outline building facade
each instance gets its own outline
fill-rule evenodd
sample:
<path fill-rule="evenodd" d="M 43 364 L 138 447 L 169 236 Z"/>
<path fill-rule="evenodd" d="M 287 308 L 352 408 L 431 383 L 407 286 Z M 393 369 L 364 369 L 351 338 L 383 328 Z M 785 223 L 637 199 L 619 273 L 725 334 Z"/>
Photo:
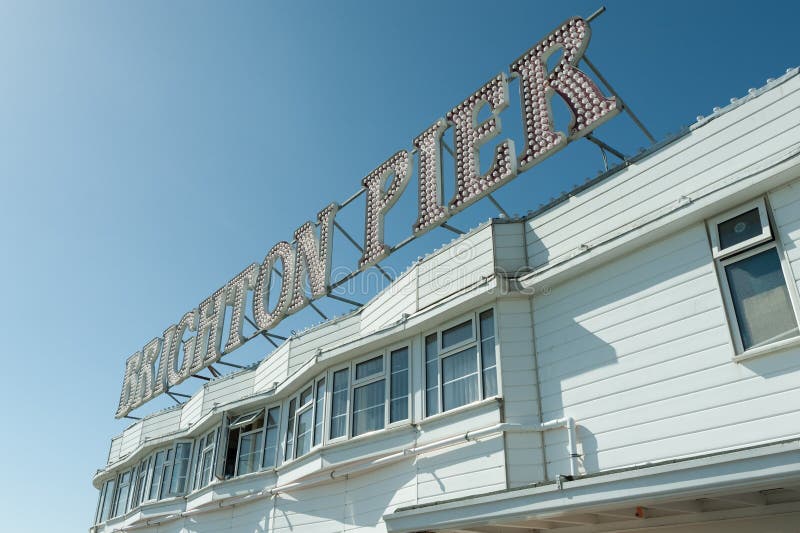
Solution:
<path fill-rule="evenodd" d="M 417 262 L 374 299 L 356 311 L 295 335 L 259 364 L 208 383 L 183 404 L 139 420 L 112 440 L 108 461 L 92 480 L 100 493 L 93 532 L 416 531 L 471 531 L 491 533 L 558 530 L 562 533 L 597 531 L 797 531 L 800 517 L 800 77 L 796 69 L 658 145 L 525 218 L 492 220 Z"/>

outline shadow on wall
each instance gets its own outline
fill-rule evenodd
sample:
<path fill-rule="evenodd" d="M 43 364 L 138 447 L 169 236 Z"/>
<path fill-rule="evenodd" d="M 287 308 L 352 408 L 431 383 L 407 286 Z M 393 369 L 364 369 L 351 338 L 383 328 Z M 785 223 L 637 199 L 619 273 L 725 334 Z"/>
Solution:
<path fill-rule="evenodd" d="M 546 420 L 569 416 L 575 417 L 578 428 L 579 451 L 584 473 L 594 473 L 603 468 L 599 455 L 602 439 L 596 433 L 597 418 L 606 417 L 602 425 L 609 426 L 609 416 L 624 416 L 623 410 L 635 405 L 636 399 L 629 396 L 636 387 L 659 382 L 653 376 L 654 366 L 686 354 L 693 346 L 678 347 L 686 336 L 702 330 L 706 323 L 719 321 L 720 308 L 708 305 L 709 298 L 697 296 L 715 283 L 710 276 L 711 261 L 705 232 L 698 226 L 617 258 L 551 287 L 545 287 L 533 296 L 534 314 L 534 333 L 539 376 L 542 417 Z M 549 431 L 544 434 L 547 456 L 547 471 L 550 476 L 569 471 L 569 458 L 566 433 L 562 431 Z M 536 237 L 529 232 L 528 240 Z"/>

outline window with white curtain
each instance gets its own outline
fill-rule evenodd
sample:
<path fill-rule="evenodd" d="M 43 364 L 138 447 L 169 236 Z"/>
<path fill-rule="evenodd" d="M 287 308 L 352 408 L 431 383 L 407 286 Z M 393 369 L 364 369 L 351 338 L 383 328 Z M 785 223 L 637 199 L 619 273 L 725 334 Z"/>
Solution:
<path fill-rule="evenodd" d="M 425 394 L 426 416 L 430 416 L 490 397 L 498 394 L 497 379 L 495 331 L 493 310 L 489 309 L 458 320 L 424 337 L 425 363 Z"/>
<path fill-rule="evenodd" d="M 762 198 L 727 212 L 709 221 L 708 227 L 712 245 L 712 250 L 719 277 L 733 338 L 737 353 L 742 353 L 799 335 L 794 290 L 787 284 L 786 279 L 792 279 L 782 249 L 773 234 L 766 203 Z"/>
<path fill-rule="evenodd" d="M 378 354 L 373 354 L 353 361 L 343 368 L 335 369 L 331 374 L 331 406 L 329 420 L 330 425 L 329 436 L 330 440 L 356 436 L 382 429 L 388 425 L 405 421 L 410 418 L 410 354 L 408 345 L 385 350 Z"/>
<path fill-rule="evenodd" d="M 216 427 L 201 437 L 198 443 L 198 447 L 197 460 L 195 466 L 194 485 L 194 489 L 199 489 L 209 484 L 212 480 L 214 468 L 214 454 L 216 445 L 217 433 Z"/>
<path fill-rule="evenodd" d="M 322 433 L 324 429 L 324 410 L 325 406 L 326 378 L 323 376 L 313 381 L 302 389 L 290 401 L 288 407 L 284 458 L 286 461 L 301 457 L 310 452 L 312 448 L 322 443 Z"/>

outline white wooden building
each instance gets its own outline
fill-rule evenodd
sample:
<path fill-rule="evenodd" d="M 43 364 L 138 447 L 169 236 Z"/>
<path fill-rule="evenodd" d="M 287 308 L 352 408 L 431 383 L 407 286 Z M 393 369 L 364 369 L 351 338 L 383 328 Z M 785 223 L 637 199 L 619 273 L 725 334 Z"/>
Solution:
<path fill-rule="evenodd" d="M 517 220 L 492 220 L 416 263 L 363 308 L 293 337 L 258 365 L 206 383 L 187 403 L 146 417 L 113 439 L 107 463 L 93 478 L 100 495 L 93 531 L 193 532 L 471 531 L 492 533 L 539 531 L 799 531 L 800 511 L 800 77 L 796 69 L 694 125 L 683 135 L 657 146 L 550 205 Z"/>

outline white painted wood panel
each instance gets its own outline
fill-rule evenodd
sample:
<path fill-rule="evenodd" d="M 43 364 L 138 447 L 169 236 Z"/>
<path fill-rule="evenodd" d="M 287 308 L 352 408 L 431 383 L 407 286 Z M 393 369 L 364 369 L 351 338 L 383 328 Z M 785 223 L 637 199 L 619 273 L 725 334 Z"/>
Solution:
<path fill-rule="evenodd" d="M 254 393 L 266 391 L 272 389 L 274 384 L 284 382 L 288 376 L 288 368 L 289 346 L 288 342 L 283 344 L 258 365 L 254 379 Z"/>
<path fill-rule="evenodd" d="M 486 226 L 466 236 L 457 242 L 450 244 L 428 257 L 418 266 L 419 286 L 419 308 L 422 309 L 444 298 L 477 282 L 483 277 L 493 275 L 492 233 L 491 226 Z"/>
<path fill-rule="evenodd" d="M 360 331 L 362 335 L 371 332 L 379 330 L 384 327 L 392 324 L 401 318 L 403 314 L 411 314 L 417 310 L 417 268 L 414 266 L 396 279 L 376 297 L 365 305 L 361 311 L 361 322 Z"/>
<path fill-rule="evenodd" d="M 202 414 L 203 399 L 205 390 L 204 388 L 190 398 L 183 406 L 181 412 L 181 417 L 179 425 L 179 429 L 185 430 L 196 423 L 201 418 Z"/>
<path fill-rule="evenodd" d="M 634 164 L 615 177 L 578 194 L 547 212 L 528 221 L 528 253 L 530 265 L 538 266 L 574 253 L 581 244 L 586 244 L 623 230 L 628 225 L 679 201 L 682 196 L 694 197 L 738 169 L 747 167 L 800 142 L 800 112 L 798 108 L 800 80 L 796 77 L 784 84 L 783 91 L 771 91 L 745 106 L 727 113 L 708 126 L 695 131 L 664 149 Z M 788 96 L 781 99 L 781 92 Z"/>
<path fill-rule="evenodd" d="M 535 336 L 542 383 L 543 418 L 573 415 L 579 424 L 578 437 L 584 453 L 583 466 L 589 472 L 683 455 L 696 454 L 800 433 L 800 393 L 795 392 L 800 376 L 800 350 L 790 350 L 741 364 L 734 362 L 727 322 L 703 224 L 697 224 L 663 240 L 552 288 L 550 295 L 534 297 Z M 549 473 L 568 471 L 567 436 L 562 430 L 545 433 Z M 758 419 L 783 419 L 783 425 L 758 425 Z"/>
<path fill-rule="evenodd" d="M 253 391 L 254 373 L 252 370 L 243 370 L 212 381 L 204 386 L 203 404 L 202 411 L 203 415 L 207 414 L 214 408 L 215 404 L 222 405 L 252 395 Z"/>

